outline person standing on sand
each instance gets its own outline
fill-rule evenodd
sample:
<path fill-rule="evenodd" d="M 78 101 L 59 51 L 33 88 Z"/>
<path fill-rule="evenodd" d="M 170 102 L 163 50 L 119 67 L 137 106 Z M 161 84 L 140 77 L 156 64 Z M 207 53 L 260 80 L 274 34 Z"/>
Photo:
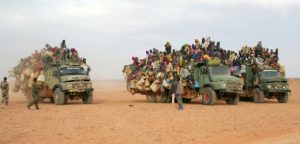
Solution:
<path fill-rule="evenodd" d="M 2 107 L 1 107 L 2 109 L 7 107 L 8 106 L 9 94 L 9 82 L 8 84 L 7 79 L 8 78 L 4 77 L 4 81 L 2 82 L 1 83 L 0 87 L 2 91 L 2 103 L 1 101 Z"/>
<path fill-rule="evenodd" d="M 178 76 L 176 75 L 175 74 L 174 79 L 172 82 L 170 91 L 172 95 L 172 104 L 175 104 L 175 99 L 177 91 L 178 81 Z"/>
<path fill-rule="evenodd" d="M 27 107 L 30 111 L 30 107 L 33 105 L 35 105 L 35 107 L 38 111 L 39 110 L 39 106 L 38 105 L 39 99 L 38 92 L 39 88 L 37 82 L 37 78 L 35 78 L 33 79 L 32 88 L 32 95 L 33 99 L 27 106 Z"/>
<path fill-rule="evenodd" d="M 184 92 L 184 89 L 182 77 L 180 77 L 179 80 L 176 91 L 176 98 L 179 105 L 178 111 L 179 110 L 183 110 L 183 105 L 182 96 Z"/>

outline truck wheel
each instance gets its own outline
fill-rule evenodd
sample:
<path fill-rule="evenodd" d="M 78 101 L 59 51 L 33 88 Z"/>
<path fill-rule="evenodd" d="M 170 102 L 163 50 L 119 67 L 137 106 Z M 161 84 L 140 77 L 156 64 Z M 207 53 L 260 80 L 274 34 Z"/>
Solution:
<path fill-rule="evenodd" d="M 256 103 L 263 103 L 264 101 L 264 94 L 259 88 L 255 88 L 253 91 L 253 102 Z"/>
<path fill-rule="evenodd" d="M 24 94 L 28 103 L 29 103 L 33 100 L 32 95 L 31 89 L 26 91 L 25 90 Z"/>
<path fill-rule="evenodd" d="M 288 99 L 288 93 L 286 92 L 282 94 L 283 95 L 277 96 L 277 98 L 278 102 L 281 103 L 287 103 Z"/>
<path fill-rule="evenodd" d="M 65 96 L 64 92 L 62 92 L 60 88 L 56 88 L 54 92 L 54 96 L 53 94 L 54 98 L 54 103 L 57 105 L 61 105 L 65 104 Z"/>
<path fill-rule="evenodd" d="M 44 98 L 40 96 L 39 97 L 39 103 L 43 103 L 44 102 Z"/>
<path fill-rule="evenodd" d="M 156 101 L 155 96 L 152 94 L 147 94 L 146 97 L 147 101 L 153 103 L 157 102 Z"/>
<path fill-rule="evenodd" d="M 231 94 L 233 95 L 229 95 L 227 99 L 225 100 L 227 104 L 234 105 L 236 105 L 239 101 L 239 95 L 237 94 Z"/>
<path fill-rule="evenodd" d="M 166 103 L 171 103 L 172 101 L 172 97 L 170 96 L 169 95 L 166 99 Z"/>
<path fill-rule="evenodd" d="M 205 88 L 204 89 L 202 95 L 202 103 L 205 105 L 214 105 L 216 102 L 216 95 L 215 91 L 210 88 L 211 87 L 207 87 Z"/>
<path fill-rule="evenodd" d="M 147 102 L 151 102 L 151 96 L 148 94 L 146 94 L 146 98 Z"/>
<path fill-rule="evenodd" d="M 190 103 L 192 99 L 190 98 L 182 98 L 183 103 Z"/>
<path fill-rule="evenodd" d="M 54 103 L 54 98 L 52 97 L 50 98 L 49 98 L 51 103 Z"/>
<path fill-rule="evenodd" d="M 158 103 L 162 103 L 166 102 L 166 96 L 163 94 L 160 94 L 156 95 L 156 102 Z"/>
<path fill-rule="evenodd" d="M 93 93 L 91 92 L 87 93 L 89 94 L 85 94 L 87 95 L 83 97 L 82 100 L 84 104 L 92 104 L 93 100 Z"/>

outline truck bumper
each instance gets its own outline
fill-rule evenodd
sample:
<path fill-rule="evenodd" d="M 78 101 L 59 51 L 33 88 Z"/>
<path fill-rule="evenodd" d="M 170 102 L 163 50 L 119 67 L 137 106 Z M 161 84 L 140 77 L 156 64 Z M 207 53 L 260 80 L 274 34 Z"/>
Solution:
<path fill-rule="evenodd" d="M 95 90 L 92 88 L 89 89 L 68 89 L 63 91 L 66 93 L 89 93 Z"/>
<path fill-rule="evenodd" d="M 285 89 L 279 90 L 272 89 L 270 90 L 266 90 L 266 92 L 275 93 L 280 93 L 291 92 L 291 90 L 283 90 Z"/>
<path fill-rule="evenodd" d="M 227 89 L 223 89 L 221 90 L 220 91 L 220 92 L 225 93 L 238 93 L 239 94 L 244 92 L 241 90 Z"/>

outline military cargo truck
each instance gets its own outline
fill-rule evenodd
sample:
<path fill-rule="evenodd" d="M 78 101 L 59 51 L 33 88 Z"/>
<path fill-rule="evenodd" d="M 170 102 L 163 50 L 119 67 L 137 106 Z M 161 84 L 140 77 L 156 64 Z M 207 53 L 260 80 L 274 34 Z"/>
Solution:
<path fill-rule="evenodd" d="M 38 84 L 40 88 L 39 95 L 41 100 L 46 99 L 51 99 L 49 100 L 57 105 L 67 104 L 67 100 L 75 100 L 82 99 L 83 104 L 91 104 L 93 101 L 93 89 L 91 80 L 88 74 L 89 73 L 89 69 L 87 65 L 78 63 L 67 63 L 61 64 L 57 63 L 53 63 L 48 65 L 41 73 L 38 79 Z M 14 91 L 17 92 L 20 88 L 27 98 L 31 96 L 31 87 L 27 85 L 31 81 L 25 82 L 21 81 L 17 76 L 16 79 L 16 85 Z"/>
<path fill-rule="evenodd" d="M 67 103 L 67 99 L 73 100 L 82 99 L 83 104 L 91 104 L 93 101 L 93 89 L 91 80 L 88 74 L 88 72 L 85 65 L 71 63 L 69 64 L 64 64 L 62 65 L 58 64 L 54 64 L 52 65 L 44 72 L 45 80 L 44 84 L 42 84 L 43 88 L 40 92 L 40 96 L 44 98 L 48 98 L 49 97 L 55 104 L 59 105 Z"/>
<path fill-rule="evenodd" d="M 243 76 L 244 82 L 243 91 L 244 92 L 240 94 L 240 97 L 245 98 L 249 98 L 254 101 L 252 102 L 259 103 L 263 103 L 265 99 L 265 98 L 272 99 L 277 99 L 279 103 L 286 103 L 288 100 L 288 96 L 291 91 L 289 88 L 288 80 L 283 76 L 281 74 L 278 70 L 271 68 L 258 69 L 258 68 L 251 65 L 247 65 L 246 68 L 246 72 Z"/>
<path fill-rule="evenodd" d="M 200 83 L 200 92 L 202 96 L 202 100 L 203 104 L 208 105 L 214 105 L 216 102 L 216 98 L 225 100 L 227 104 L 232 104 L 234 105 L 238 103 L 239 99 L 239 93 L 240 93 L 242 89 L 242 85 L 239 80 L 238 78 L 231 76 L 230 71 L 228 66 L 222 65 L 212 66 L 200 64 L 196 64 L 198 65 L 194 68 L 193 73 L 194 79 L 199 81 Z"/>
<path fill-rule="evenodd" d="M 194 67 L 191 74 L 194 80 L 199 82 L 199 89 L 195 89 L 186 82 L 187 85 L 185 93 L 182 97 L 184 102 L 189 102 L 193 99 L 202 96 L 202 103 L 205 105 L 214 105 L 218 99 L 225 100 L 227 104 L 236 105 L 239 101 L 239 95 L 242 91 L 242 84 L 238 78 L 231 76 L 230 71 L 228 66 L 223 65 L 219 65 L 211 66 L 203 62 L 195 63 Z M 141 93 L 146 95 L 147 101 L 152 102 L 171 102 L 171 94 L 167 89 L 155 93 L 151 92 L 145 93 Z"/>
<path fill-rule="evenodd" d="M 39 51 L 36 51 L 29 56 L 21 59 L 18 65 L 17 65 L 9 72 L 11 77 L 15 77 L 15 85 L 13 89 L 14 92 L 21 90 L 26 97 L 29 102 L 32 98 L 31 94 L 32 90 L 31 88 L 32 84 L 34 78 L 37 78 L 39 89 L 38 93 L 42 102 L 45 99 L 50 99 L 50 101 L 58 105 L 66 104 L 68 100 L 73 100 L 82 99 L 83 104 L 91 104 L 93 101 L 93 89 L 91 80 L 89 76 L 90 68 L 86 63 L 86 58 L 80 58 L 79 54 L 75 48 L 66 48 L 65 41 L 66 40 L 62 40 L 61 47 L 52 47 L 47 43 L 44 48 Z"/>

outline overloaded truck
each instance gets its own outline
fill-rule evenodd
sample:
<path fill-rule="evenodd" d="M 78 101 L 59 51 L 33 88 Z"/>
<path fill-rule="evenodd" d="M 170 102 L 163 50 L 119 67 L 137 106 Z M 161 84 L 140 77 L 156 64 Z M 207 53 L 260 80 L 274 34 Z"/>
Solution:
<path fill-rule="evenodd" d="M 58 105 L 66 104 L 68 100 L 77 100 L 82 99 L 83 104 L 91 104 L 93 101 L 93 89 L 91 79 L 89 75 L 90 70 L 90 66 L 86 64 L 86 58 L 80 58 L 78 52 L 74 47 L 70 49 L 65 47 L 65 41 L 63 41 L 60 48 L 58 47 L 52 47 L 46 43 L 46 47 L 40 51 L 36 51 L 31 55 L 25 58 L 21 59 L 19 64 L 13 68 L 13 70 L 9 72 L 11 76 L 15 77 L 16 81 L 13 90 L 15 92 L 21 91 L 26 97 L 29 102 L 32 97 L 32 88 L 33 79 L 36 78 L 37 80 L 39 91 L 38 89 L 38 94 L 40 97 L 40 101 L 43 101 L 44 99 L 48 99 L 52 102 Z"/>
<path fill-rule="evenodd" d="M 243 93 L 239 94 L 241 98 L 249 98 L 254 101 L 252 102 L 259 103 L 263 103 L 265 99 L 265 98 L 270 99 L 277 99 L 279 103 L 286 103 L 288 100 L 289 92 L 291 92 L 288 81 L 279 71 L 279 70 L 269 67 L 270 68 L 258 68 L 252 65 L 247 65 L 246 68 L 246 72 L 242 77 L 244 80 Z"/>
<path fill-rule="evenodd" d="M 83 104 L 91 104 L 93 101 L 93 89 L 91 80 L 89 76 L 89 69 L 87 65 L 83 64 L 70 62 L 71 63 L 66 63 L 62 64 L 56 63 L 48 64 L 47 67 L 41 73 L 38 77 L 39 92 L 40 100 L 47 99 L 51 99 L 49 100 L 57 105 L 67 104 L 67 100 L 75 100 L 82 99 Z M 27 82 L 20 79 L 20 76 L 16 76 L 16 85 L 13 91 L 17 92 L 20 88 L 27 98 L 31 98 L 31 90 L 30 83 L 31 79 L 27 79 Z"/>
<path fill-rule="evenodd" d="M 230 71 L 228 66 L 224 65 L 209 65 L 204 62 L 198 62 L 200 63 L 195 63 L 193 68 L 191 72 L 191 78 L 195 81 L 199 81 L 199 88 L 196 88 L 189 84 L 189 80 L 185 78 L 185 92 L 182 96 L 184 102 L 189 102 L 193 99 L 197 98 L 202 95 L 202 103 L 205 105 L 214 105 L 218 99 L 225 100 L 227 104 L 236 105 L 239 101 L 239 95 L 242 91 L 242 84 L 238 78 L 231 76 Z M 153 102 L 171 102 L 171 94 L 168 89 L 161 87 L 162 91 L 154 92 L 148 91 L 141 94 L 145 94 L 148 101 Z"/>

